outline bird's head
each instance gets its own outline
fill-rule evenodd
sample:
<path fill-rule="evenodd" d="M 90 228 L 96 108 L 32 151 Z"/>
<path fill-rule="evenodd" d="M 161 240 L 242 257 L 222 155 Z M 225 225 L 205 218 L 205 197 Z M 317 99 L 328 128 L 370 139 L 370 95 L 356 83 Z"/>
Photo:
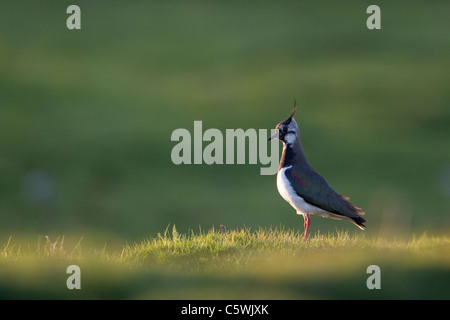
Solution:
<path fill-rule="evenodd" d="M 267 140 L 269 141 L 276 138 L 286 144 L 293 144 L 297 138 L 299 134 L 298 126 L 293 116 L 297 108 L 297 104 L 294 100 L 295 105 L 290 115 L 287 119 L 282 122 L 281 122 L 276 126 L 277 132 L 272 136 Z"/>

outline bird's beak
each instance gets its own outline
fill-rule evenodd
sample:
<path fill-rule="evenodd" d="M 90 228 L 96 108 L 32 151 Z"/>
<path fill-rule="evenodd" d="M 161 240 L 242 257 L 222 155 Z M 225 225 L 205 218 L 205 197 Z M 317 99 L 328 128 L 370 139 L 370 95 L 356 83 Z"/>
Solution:
<path fill-rule="evenodd" d="M 268 138 L 268 142 L 269 141 L 276 138 L 277 139 L 279 139 L 279 132 L 280 131 L 276 130 L 276 133 L 270 137 Z"/>

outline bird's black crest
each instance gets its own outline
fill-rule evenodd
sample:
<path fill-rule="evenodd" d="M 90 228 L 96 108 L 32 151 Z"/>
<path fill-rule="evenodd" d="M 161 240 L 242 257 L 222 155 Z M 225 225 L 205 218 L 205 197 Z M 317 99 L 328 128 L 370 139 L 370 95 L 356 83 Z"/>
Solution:
<path fill-rule="evenodd" d="M 297 103 L 295 99 L 294 100 L 294 106 L 292 111 L 289 117 L 290 118 L 292 118 L 294 115 L 296 111 L 297 107 Z"/>

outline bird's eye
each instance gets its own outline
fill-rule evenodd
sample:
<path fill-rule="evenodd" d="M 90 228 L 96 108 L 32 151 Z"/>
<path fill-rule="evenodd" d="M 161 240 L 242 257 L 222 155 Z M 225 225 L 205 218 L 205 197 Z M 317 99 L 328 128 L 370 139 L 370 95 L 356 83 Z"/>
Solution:
<path fill-rule="evenodd" d="M 285 133 L 289 130 L 288 129 L 287 127 L 282 127 L 282 132 Z"/>

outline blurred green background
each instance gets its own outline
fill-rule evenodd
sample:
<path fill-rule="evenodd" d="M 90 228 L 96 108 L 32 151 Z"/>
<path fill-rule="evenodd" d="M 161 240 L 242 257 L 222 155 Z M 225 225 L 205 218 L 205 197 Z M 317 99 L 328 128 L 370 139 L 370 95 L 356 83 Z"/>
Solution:
<path fill-rule="evenodd" d="M 450 225 L 450 74 L 449 1 L 376 1 L 381 8 L 382 30 L 367 30 L 366 25 L 368 1 L 142 1 L 2 1 L 0 5 L 0 233 L 5 240 L 11 235 L 87 235 L 107 241 L 138 240 L 164 230 L 174 223 L 180 232 L 224 224 L 227 228 L 281 226 L 302 230 L 303 221 L 277 192 L 275 176 L 260 176 L 260 165 L 174 165 L 171 161 L 171 133 L 178 128 L 186 128 L 192 133 L 194 120 L 203 120 L 203 129 L 270 129 L 289 115 L 295 96 L 300 106 L 296 116 L 308 160 L 338 192 L 351 197 L 351 201 L 366 211 L 367 233 L 374 235 L 407 235 L 411 233 L 448 233 Z M 349 223 L 312 217 L 311 232 L 335 232 L 335 228 L 361 232 Z M 81 7 L 81 30 L 68 30 L 66 9 L 72 3 Z"/>

